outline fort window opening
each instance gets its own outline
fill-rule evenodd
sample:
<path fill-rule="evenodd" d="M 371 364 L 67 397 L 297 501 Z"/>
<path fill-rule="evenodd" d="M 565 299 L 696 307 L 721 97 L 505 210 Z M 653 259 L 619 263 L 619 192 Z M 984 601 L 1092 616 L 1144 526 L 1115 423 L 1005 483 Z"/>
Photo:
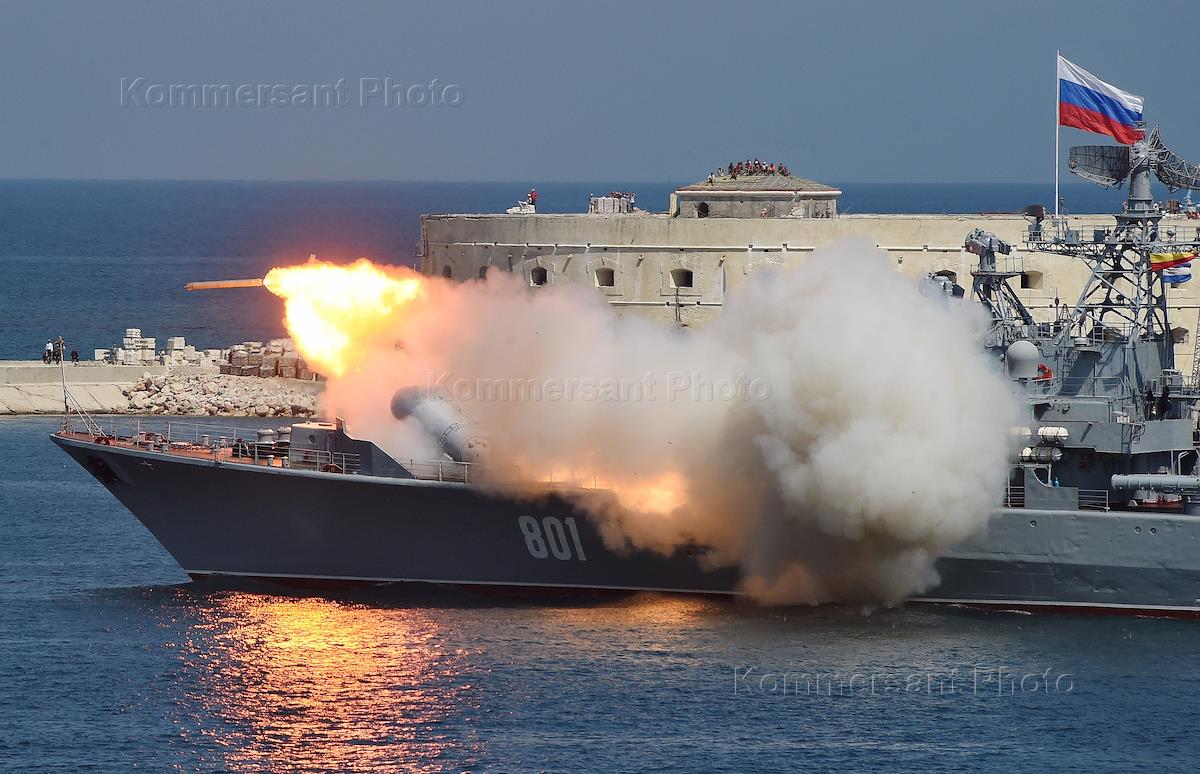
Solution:
<path fill-rule="evenodd" d="M 709 216 L 709 204 L 706 202 L 699 202 L 696 206 L 696 218 L 704 218 Z"/>
<path fill-rule="evenodd" d="M 934 276 L 947 278 L 951 283 L 957 283 L 957 276 L 956 272 L 948 270 L 944 270 L 935 272 Z"/>
<path fill-rule="evenodd" d="M 548 280 L 548 271 L 543 267 L 538 266 L 532 268 L 530 272 L 530 284 L 533 286 L 541 286 L 546 284 Z"/>
<path fill-rule="evenodd" d="M 1042 272 L 1034 271 L 1022 272 L 1020 286 L 1023 289 L 1041 289 L 1042 285 L 1043 276 Z"/>
<path fill-rule="evenodd" d="M 452 278 L 452 269 L 450 265 L 444 265 L 442 272 L 442 276 L 448 279 Z"/>
<path fill-rule="evenodd" d="M 1175 327 L 1171 329 L 1172 339 L 1174 344 L 1184 344 L 1188 343 L 1189 337 L 1189 330 L 1184 327 Z"/>
<path fill-rule="evenodd" d="M 602 267 L 595 270 L 595 281 L 597 287 L 615 287 L 615 272 L 612 268 Z"/>
<path fill-rule="evenodd" d="M 693 287 L 693 273 L 690 269 L 673 269 L 670 274 L 671 286 L 675 288 L 689 288 Z"/>
<path fill-rule="evenodd" d="M 488 266 L 484 265 L 479 267 L 478 272 L 478 279 L 485 279 L 488 271 Z"/>

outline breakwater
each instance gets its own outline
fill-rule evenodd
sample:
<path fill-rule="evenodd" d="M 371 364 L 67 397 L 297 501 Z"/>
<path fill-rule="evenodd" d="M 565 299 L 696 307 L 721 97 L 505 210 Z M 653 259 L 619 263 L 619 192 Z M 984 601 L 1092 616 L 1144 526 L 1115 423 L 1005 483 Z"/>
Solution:
<path fill-rule="evenodd" d="M 146 376 L 121 391 L 127 402 L 127 412 L 177 415 L 310 417 L 316 413 L 318 397 L 323 387 L 323 382 L 273 377 L 249 378 L 224 374 L 199 374 L 193 375 L 168 373 L 160 376 Z"/>
<path fill-rule="evenodd" d="M 69 364 L 62 368 L 44 365 L 36 361 L 0 361 L 0 414 L 57 414 L 63 411 L 63 380 L 74 398 L 83 409 L 90 413 L 284 417 L 305 417 L 315 415 L 324 382 L 276 377 L 264 378 L 220 374 L 216 366 L 121 366 L 92 363 Z"/>

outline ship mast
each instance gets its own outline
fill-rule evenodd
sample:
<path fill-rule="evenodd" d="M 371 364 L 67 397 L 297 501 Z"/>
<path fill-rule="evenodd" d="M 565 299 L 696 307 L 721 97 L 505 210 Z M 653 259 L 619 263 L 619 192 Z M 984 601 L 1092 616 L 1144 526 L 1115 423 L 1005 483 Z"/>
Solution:
<path fill-rule="evenodd" d="M 1121 212 L 1115 215 L 1115 224 L 1089 224 L 1073 228 L 1065 217 L 1051 218 L 1051 227 L 1045 230 L 1040 223 L 1031 224 L 1027 238 L 1027 249 L 1077 257 L 1089 266 L 1091 273 L 1057 342 L 1061 347 L 1119 342 L 1136 351 L 1140 383 L 1174 367 L 1174 349 L 1167 311 L 1167 285 L 1160 270 L 1152 268 L 1151 254 L 1194 253 L 1200 249 L 1200 229 L 1162 227 L 1163 212 L 1151 193 L 1152 172 L 1170 188 L 1200 188 L 1200 169 L 1184 162 L 1165 147 L 1156 129 L 1130 146 L 1078 146 L 1070 149 L 1069 169 L 1075 174 L 1110 188 L 1128 179 L 1128 194 Z"/>

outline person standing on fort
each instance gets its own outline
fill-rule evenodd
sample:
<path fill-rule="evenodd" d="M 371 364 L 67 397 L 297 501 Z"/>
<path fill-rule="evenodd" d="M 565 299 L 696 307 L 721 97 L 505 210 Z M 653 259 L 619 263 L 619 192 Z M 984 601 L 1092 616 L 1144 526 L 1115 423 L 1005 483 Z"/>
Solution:
<path fill-rule="evenodd" d="M 48 364 L 52 363 L 53 347 L 53 343 L 49 340 L 47 340 L 43 353 L 43 363 Z"/>

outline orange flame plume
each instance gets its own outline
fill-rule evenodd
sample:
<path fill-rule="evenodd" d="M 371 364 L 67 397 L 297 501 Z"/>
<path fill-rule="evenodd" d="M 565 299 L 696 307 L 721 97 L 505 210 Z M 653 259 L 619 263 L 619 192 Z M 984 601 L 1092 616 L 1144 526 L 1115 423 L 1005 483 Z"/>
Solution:
<path fill-rule="evenodd" d="M 329 376 L 341 376 L 358 365 L 365 353 L 363 345 L 387 330 L 387 320 L 424 293 L 426 279 L 406 268 L 378 266 L 363 258 L 348 266 L 317 261 L 314 256 L 306 263 L 298 266 L 273 268 L 264 279 L 265 288 L 285 300 L 285 324 L 299 351 L 316 370 Z"/>

